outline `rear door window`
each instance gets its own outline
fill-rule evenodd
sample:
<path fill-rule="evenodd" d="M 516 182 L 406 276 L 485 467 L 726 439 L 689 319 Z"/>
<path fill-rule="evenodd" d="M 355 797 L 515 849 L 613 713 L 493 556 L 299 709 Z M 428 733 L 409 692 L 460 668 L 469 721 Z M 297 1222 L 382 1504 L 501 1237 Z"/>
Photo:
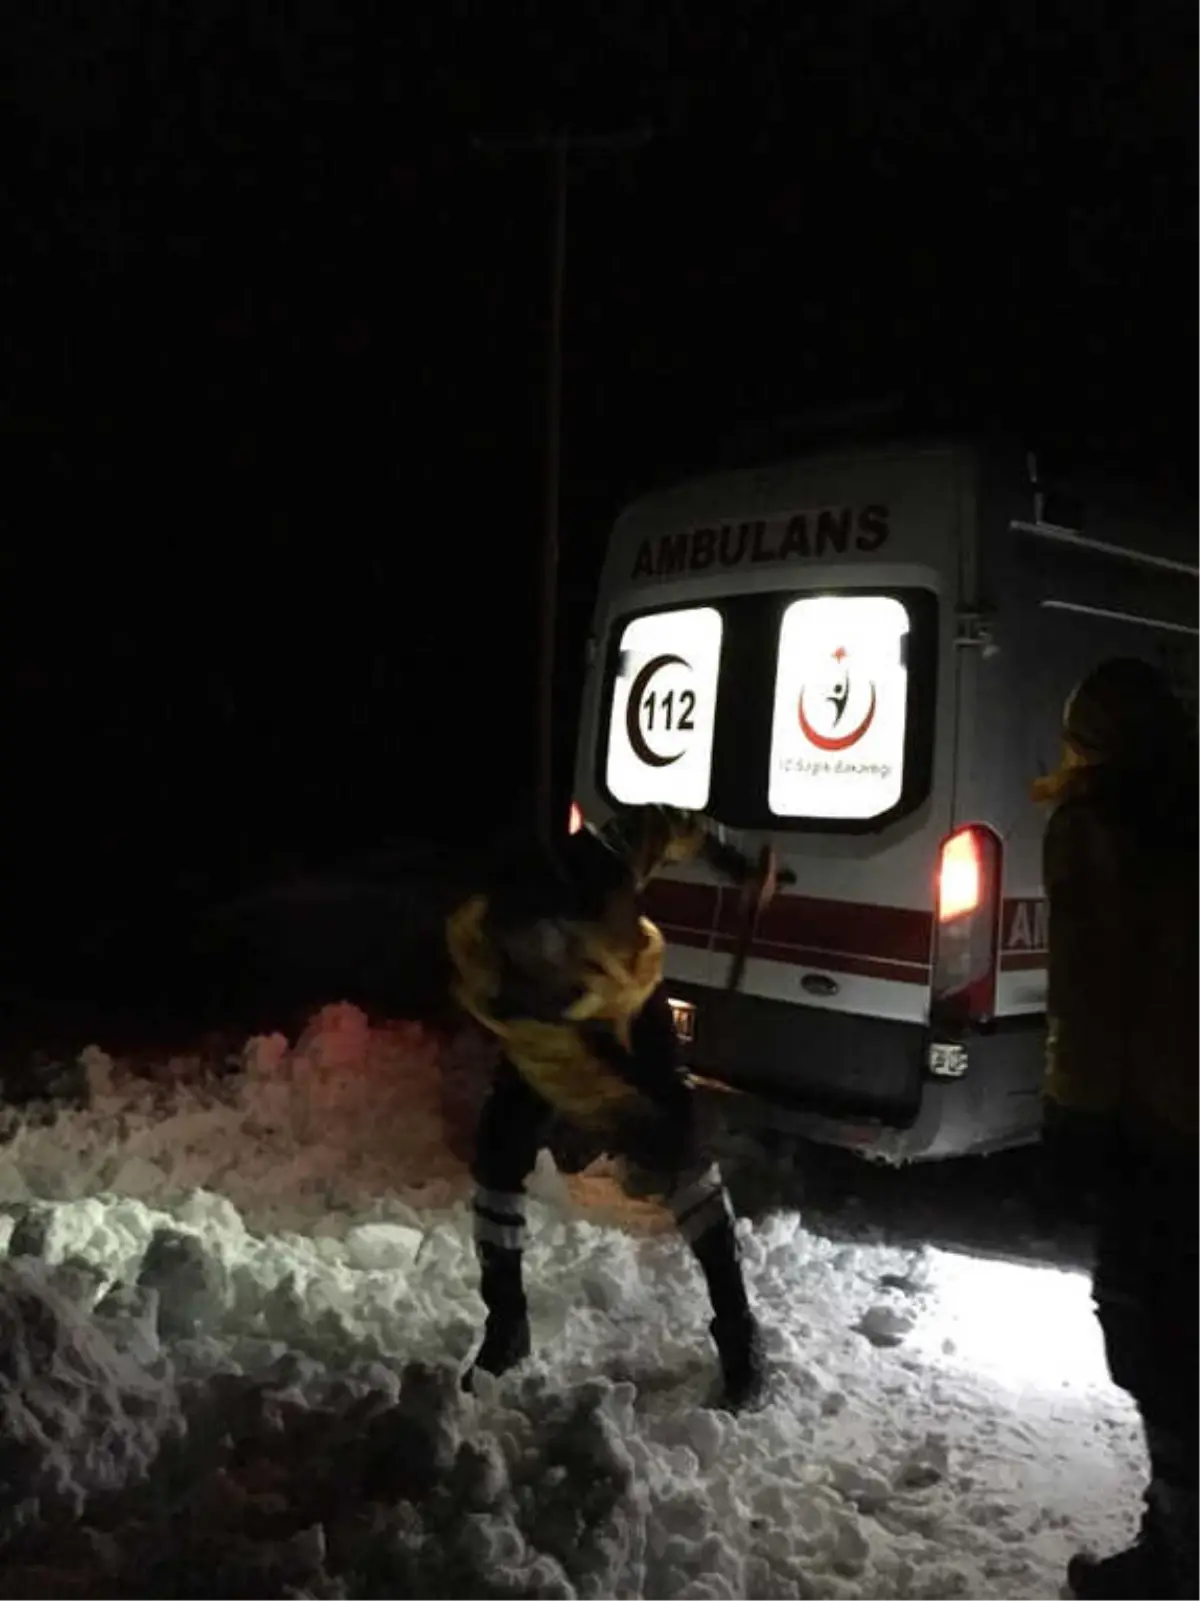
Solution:
<path fill-rule="evenodd" d="M 708 804 L 711 784 L 714 729 L 723 626 L 721 612 L 712 606 L 644 614 L 627 623 L 619 635 L 615 675 L 612 681 L 605 778 L 608 791 L 616 802 L 627 805 L 658 803 L 702 811 Z"/>
<path fill-rule="evenodd" d="M 779 629 L 768 781 L 768 804 L 774 817 L 865 821 L 894 810 L 901 798 L 904 782 L 908 697 L 909 612 L 901 601 L 888 595 L 814 595 L 792 601 L 783 613 Z"/>

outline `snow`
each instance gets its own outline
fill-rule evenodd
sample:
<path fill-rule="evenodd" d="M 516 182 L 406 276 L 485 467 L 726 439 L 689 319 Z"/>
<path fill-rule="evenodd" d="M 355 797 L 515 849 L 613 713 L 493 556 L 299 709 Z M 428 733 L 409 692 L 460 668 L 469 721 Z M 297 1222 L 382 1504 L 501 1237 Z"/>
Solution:
<path fill-rule="evenodd" d="M 536 1355 L 524 1369 L 468 1398 L 457 1382 L 482 1322 L 466 1205 L 465 1132 L 484 1083 L 482 1061 L 460 1053 L 448 1064 L 416 1027 L 373 1028 L 350 1006 L 321 1011 L 292 1046 L 280 1036 L 248 1041 L 237 1066 L 180 1059 L 145 1079 L 95 1048 L 84 1054 L 90 1104 L 8 1127 L 0 1182 L 0 1595 L 1037 1597 L 1059 1594 L 1066 1558 L 1079 1547 L 1113 1548 L 1132 1533 L 1144 1464 L 1133 1409 L 1110 1385 L 1083 1275 L 908 1244 L 865 1230 L 847 1240 L 785 1202 L 740 1225 L 749 1277 L 777 1374 L 766 1409 L 736 1418 L 707 1404 L 715 1374 L 700 1276 L 653 1204 L 624 1200 L 603 1165 L 566 1181 L 544 1155 L 531 1188 L 528 1276 Z"/>

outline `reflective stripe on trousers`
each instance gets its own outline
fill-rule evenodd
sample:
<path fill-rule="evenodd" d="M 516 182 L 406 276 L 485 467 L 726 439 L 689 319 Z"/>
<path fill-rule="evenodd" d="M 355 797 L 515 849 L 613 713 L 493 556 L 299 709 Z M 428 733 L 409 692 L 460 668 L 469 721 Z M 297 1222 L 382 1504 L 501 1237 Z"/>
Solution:
<path fill-rule="evenodd" d="M 667 1201 L 681 1235 L 690 1242 L 694 1242 L 715 1225 L 732 1224 L 734 1213 L 718 1167 L 715 1162 L 702 1171 L 685 1174 Z"/>
<path fill-rule="evenodd" d="M 522 1192 L 499 1192 L 478 1185 L 474 1192 L 472 1204 L 474 1238 L 477 1244 L 486 1244 L 513 1251 L 521 1251 L 524 1247 L 526 1198 Z"/>

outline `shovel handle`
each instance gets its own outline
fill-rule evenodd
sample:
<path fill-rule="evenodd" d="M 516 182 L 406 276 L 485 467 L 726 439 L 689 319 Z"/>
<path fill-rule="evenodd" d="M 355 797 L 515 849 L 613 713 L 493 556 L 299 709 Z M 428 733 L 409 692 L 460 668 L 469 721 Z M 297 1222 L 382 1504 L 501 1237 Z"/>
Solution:
<path fill-rule="evenodd" d="M 750 950 L 763 911 L 775 895 L 779 881 L 778 858 L 772 846 L 766 844 L 761 850 L 756 874 L 747 886 L 748 892 L 743 920 L 732 960 L 726 988 L 731 995 L 739 989 Z"/>

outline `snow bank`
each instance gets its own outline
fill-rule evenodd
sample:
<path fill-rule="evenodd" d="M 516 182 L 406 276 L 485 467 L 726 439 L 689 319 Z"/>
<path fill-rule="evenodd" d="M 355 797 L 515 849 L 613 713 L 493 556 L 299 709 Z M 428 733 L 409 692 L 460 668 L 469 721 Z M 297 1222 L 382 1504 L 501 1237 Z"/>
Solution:
<path fill-rule="evenodd" d="M 306 1227 L 326 1216 L 379 1203 L 385 1213 L 404 1215 L 404 1205 L 440 1205 L 463 1187 L 464 1167 L 445 1145 L 436 1044 L 414 1026 L 372 1031 L 357 1008 L 337 1004 L 318 1013 L 292 1048 L 282 1035 L 253 1038 L 245 1045 L 237 1075 L 190 1057 L 172 1060 L 150 1079 L 133 1076 L 94 1047 L 83 1053 L 91 1104 L 62 1112 L 53 1125 L 17 1121 L 0 1166 L 0 1201 L 42 1197 L 56 1201 L 109 1192 L 152 1202 L 180 1200 L 196 1189 L 213 1189 L 232 1200 L 254 1228 Z"/>
<path fill-rule="evenodd" d="M 318 1015 L 292 1050 L 283 1039 L 250 1041 L 232 1079 L 183 1062 L 156 1087 L 135 1081 L 97 1051 L 88 1055 L 91 1106 L 12 1131 L 0 1168 L 0 1340 L 2 1594 L 414 1596 L 1042 1596 L 1057 1593 L 1067 1555 L 1082 1544 L 1113 1545 L 1129 1534 L 1142 1464 L 1131 1409 L 1107 1383 L 1083 1277 L 868 1241 L 849 1245 L 807 1230 L 794 1210 L 743 1228 L 747 1266 L 778 1373 L 774 1398 L 761 1414 L 736 1419 L 707 1405 L 714 1372 L 699 1278 L 687 1252 L 645 1212 L 625 1213 L 600 1169 L 566 1185 L 546 1166 L 534 1186 L 528 1271 L 537 1355 L 525 1370 L 474 1399 L 457 1384 L 480 1322 L 463 1165 L 444 1139 L 446 1100 L 432 1045 L 414 1030 L 372 1031 L 352 1008 L 332 1007 Z M 458 1062 L 457 1111 L 479 1095 L 478 1073 Z"/>

